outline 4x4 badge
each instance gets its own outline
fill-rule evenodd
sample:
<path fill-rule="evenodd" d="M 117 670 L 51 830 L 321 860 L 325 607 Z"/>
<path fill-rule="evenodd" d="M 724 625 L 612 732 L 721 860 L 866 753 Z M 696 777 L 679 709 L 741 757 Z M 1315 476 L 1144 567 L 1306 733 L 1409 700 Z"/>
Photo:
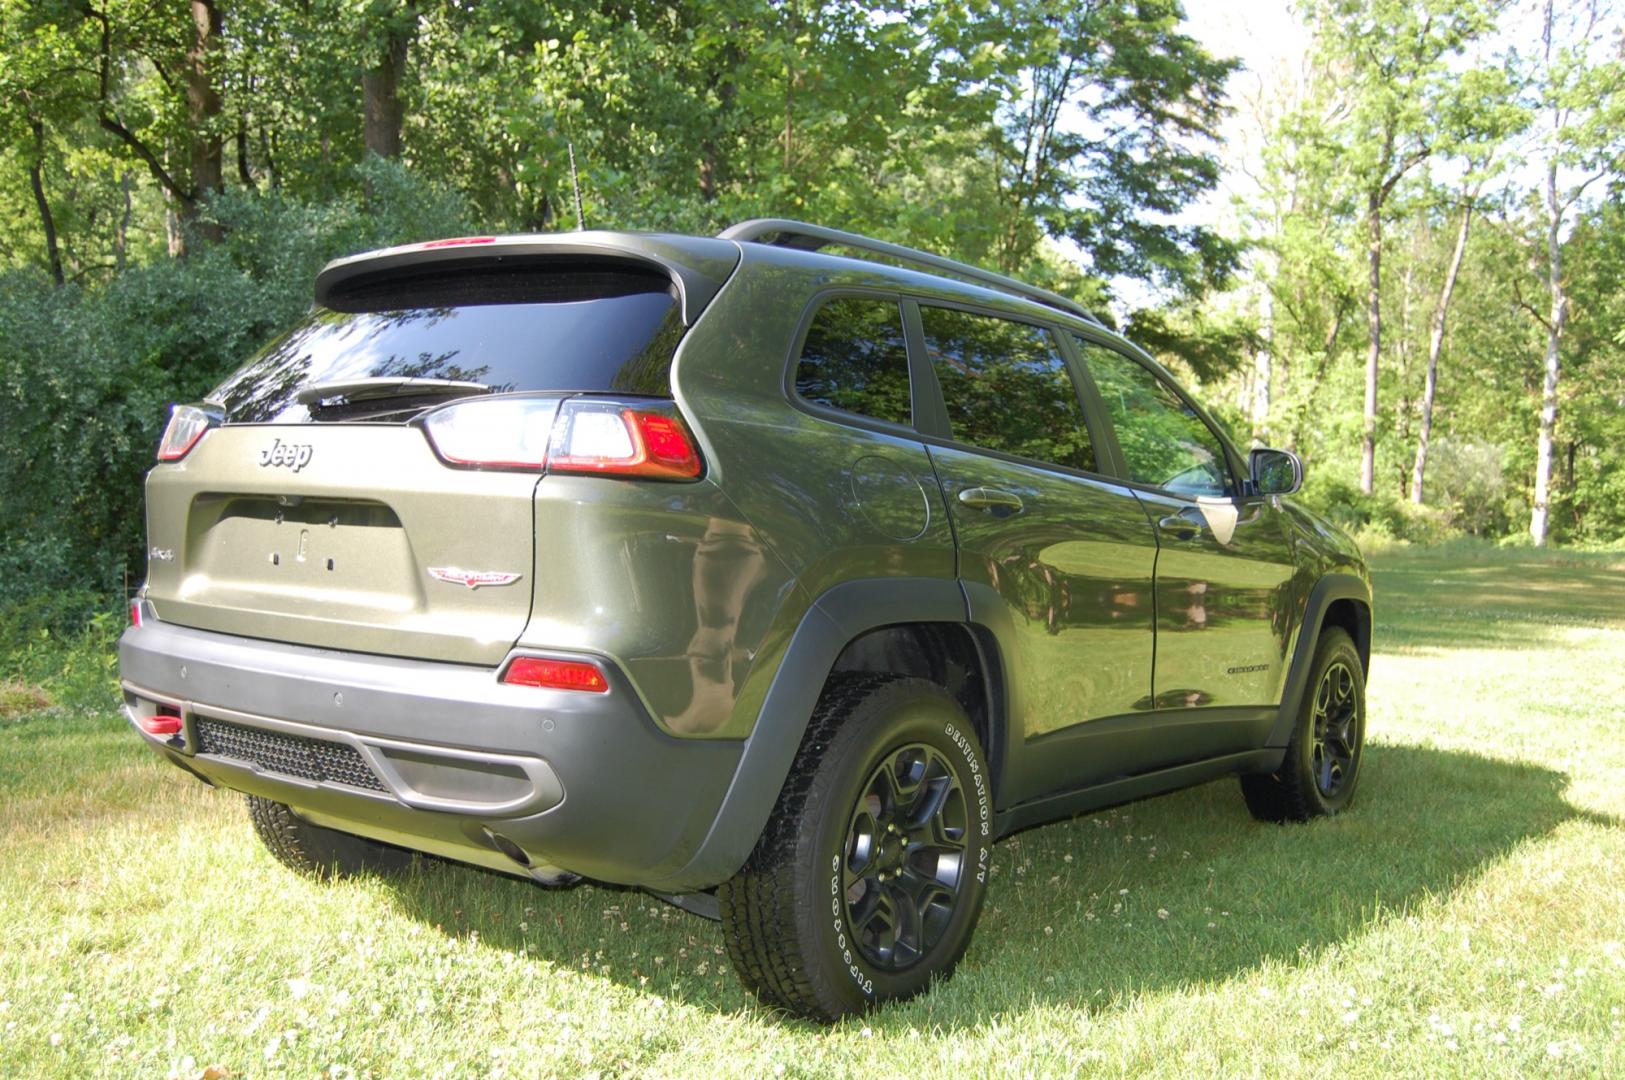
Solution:
<path fill-rule="evenodd" d="M 472 590 L 484 586 L 498 586 L 511 584 L 519 579 L 522 575 L 518 573 L 487 571 L 469 571 L 452 567 L 431 567 L 427 569 L 429 575 L 437 580 L 457 584 L 461 584 Z"/>

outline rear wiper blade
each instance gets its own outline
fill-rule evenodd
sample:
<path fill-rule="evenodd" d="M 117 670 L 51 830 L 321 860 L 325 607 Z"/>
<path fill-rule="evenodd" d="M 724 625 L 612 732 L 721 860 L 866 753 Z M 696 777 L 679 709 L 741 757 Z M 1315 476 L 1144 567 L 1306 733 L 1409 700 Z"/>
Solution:
<path fill-rule="evenodd" d="M 343 399 L 346 403 L 398 397 L 455 396 L 489 393 L 492 388 L 484 383 L 442 379 L 405 377 L 379 377 L 339 380 L 307 384 L 296 391 L 295 398 L 300 404 L 317 405 L 332 399 Z"/>

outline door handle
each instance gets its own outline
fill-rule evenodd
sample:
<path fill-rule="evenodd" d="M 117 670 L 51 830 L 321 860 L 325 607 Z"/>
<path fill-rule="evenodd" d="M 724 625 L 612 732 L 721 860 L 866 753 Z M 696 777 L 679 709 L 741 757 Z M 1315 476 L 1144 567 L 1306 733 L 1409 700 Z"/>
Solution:
<path fill-rule="evenodd" d="M 1159 529 L 1172 535 L 1178 540 L 1187 541 L 1193 539 L 1204 530 L 1205 523 L 1197 519 L 1200 511 L 1186 509 L 1178 513 L 1164 517 L 1158 523 Z"/>
<path fill-rule="evenodd" d="M 1022 500 L 1012 492 L 994 488 L 980 487 L 969 487 L 961 490 L 958 494 L 958 500 L 967 507 L 989 510 L 997 514 L 1012 514 L 1023 510 Z"/>

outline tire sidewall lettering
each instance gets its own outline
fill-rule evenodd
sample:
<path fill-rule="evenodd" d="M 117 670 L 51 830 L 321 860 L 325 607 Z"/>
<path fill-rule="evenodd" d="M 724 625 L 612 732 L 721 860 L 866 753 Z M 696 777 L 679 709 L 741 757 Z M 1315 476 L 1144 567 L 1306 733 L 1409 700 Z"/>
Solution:
<path fill-rule="evenodd" d="M 976 796 L 977 810 L 977 833 L 982 842 L 977 844 L 976 877 L 978 884 L 986 884 L 990 862 L 992 816 L 990 795 L 985 771 L 980 767 L 974 748 L 977 744 L 964 734 L 951 722 L 946 722 L 943 729 L 948 738 L 960 751 L 970 772 Z"/>
<path fill-rule="evenodd" d="M 844 908 L 841 897 L 841 855 L 838 853 L 832 857 L 830 882 L 831 908 L 836 947 L 847 972 L 864 995 L 872 998 L 874 994 L 874 983 L 862 971 L 852 950 L 852 944 L 847 935 L 843 912 Z"/>

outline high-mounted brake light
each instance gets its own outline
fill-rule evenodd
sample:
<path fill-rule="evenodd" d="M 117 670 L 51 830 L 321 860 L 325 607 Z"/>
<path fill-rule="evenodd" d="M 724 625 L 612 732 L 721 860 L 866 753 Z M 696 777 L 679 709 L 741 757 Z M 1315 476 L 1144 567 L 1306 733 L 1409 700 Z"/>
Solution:
<path fill-rule="evenodd" d="M 670 403 L 649 400 L 588 397 L 569 398 L 502 396 L 461 401 L 430 413 L 423 421 L 424 430 L 437 453 L 449 464 L 468 467 L 562 472 L 667 480 L 692 480 L 703 474 L 703 463 L 690 433 Z"/>
<path fill-rule="evenodd" d="M 500 680 L 507 684 L 543 688 L 599 693 L 605 693 L 609 689 L 607 681 L 599 668 L 591 662 L 557 660 L 531 657 L 518 657 L 511 661 Z"/>
<path fill-rule="evenodd" d="M 221 410 L 206 404 L 190 405 L 177 405 L 172 408 L 170 419 L 157 450 L 157 459 L 162 462 L 174 462 L 184 458 L 211 428 L 219 424 L 222 418 Z"/>
<path fill-rule="evenodd" d="M 416 245 L 418 249 L 433 249 L 459 246 L 478 245 L 494 243 L 497 238 L 493 236 L 470 236 L 444 239 L 426 242 Z"/>

